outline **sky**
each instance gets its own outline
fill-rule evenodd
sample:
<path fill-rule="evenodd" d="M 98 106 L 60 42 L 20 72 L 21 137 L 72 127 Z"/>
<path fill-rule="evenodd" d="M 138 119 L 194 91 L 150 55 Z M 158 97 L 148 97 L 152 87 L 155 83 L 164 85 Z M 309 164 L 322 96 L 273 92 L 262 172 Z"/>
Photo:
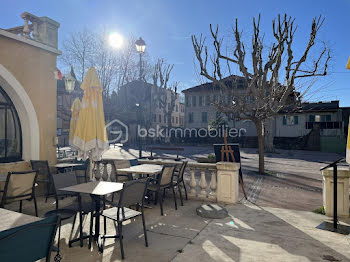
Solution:
<path fill-rule="evenodd" d="M 158 58 L 163 58 L 174 67 L 171 77 L 171 81 L 179 81 L 179 89 L 184 89 L 200 84 L 203 80 L 198 75 L 198 66 L 196 62 L 191 40 L 191 35 L 198 35 L 202 34 L 207 37 L 207 44 L 211 46 L 209 24 L 218 25 L 222 36 L 228 49 L 232 48 L 232 25 L 237 17 L 240 28 L 243 32 L 243 38 L 249 46 L 251 40 L 252 26 L 252 18 L 261 14 L 261 30 L 265 35 L 265 40 L 267 47 L 271 41 L 272 31 L 272 21 L 277 15 L 286 13 L 295 18 L 295 22 L 298 26 L 294 46 L 296 53 L 304 48 L 309 34 L 312 18 L 319 15 L 324 17 L 325 21 L 318 35 L 317 45 L 324 41 L 331 50 L 332 57 L 329 67 L 329 76 L 318 78 L 314 84 L 312 94 L 309 98 L 310 101 L 324 100 L 322 101 L 340 100 L 340 106 L 350 106 L 350 70 L 346 70 L 345 66 L 350 53 L 350 37 L 349 26 L 350 0 L 320 0 L 316 1 L 306 0 L 280 1 L 270 0 L 261 1 L 253 0 L 132 0 L 125 1 L 119 0 L 31 0 L 0 0 L 1 11 L 0 28 L 8 28 L 23 25 L 23 21 L 20 17 L 21 13 L 26 11 L 39 16 L 47 16 L 59 22 L 59 48 L 70 33 L 84 29 L 99 30 L 104 27 L 109 31 L 115 31 L 127 37 L 131 35 L 143 38 L 147 45 L 147 52 L 154 61 Z M 315 51 L 319 51 L 321 47 L 317 47 Z"/>

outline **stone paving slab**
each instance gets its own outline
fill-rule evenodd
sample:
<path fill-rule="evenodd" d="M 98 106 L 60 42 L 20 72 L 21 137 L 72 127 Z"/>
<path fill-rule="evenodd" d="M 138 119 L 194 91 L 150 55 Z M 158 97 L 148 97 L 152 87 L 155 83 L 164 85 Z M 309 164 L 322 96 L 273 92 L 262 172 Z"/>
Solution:
<path fill-rule="evenodd" d="M 151 209 L 146 209 L 146 222 L 148 231 L 149 247 L 145 247 L 141 221 L 138 217 L 135 221 L 126 222 L 123 230 L 125 234 L 124 241 L 126 261 L 188 261 L 192 262 L 219 261 L 258 261 L 350 261 L 350 237 L 316 229 L 317 225 L 324 221 L 327 217 L 309 212 L 259 206 L 248 203 L 225 206 L 231 216 L 224 219 L 205 219 L 196 215 L 196 208 L 204 202 L 190 200 L 184 202 L 185 206 L 180 206 L 175 211 L 170 194 L 164 203 L 165 216 L 160 216 L 159 206 L 155 206 Z M 107 239 L 104 254 L 99 254 L 95 245 L 92 250 L 88 250 L 86 241 L 81 249 L 77 243 L 71 248 L 67 246 L 72 224 L 72 219 L 65 221 L 62 227 L 61 252 L 64 261 L 85 261 L 89 262 L 106 261 L 120 261 L 120 249 L 118 240 Z M 47 211 L 55 208 L 54 201 L 50 198 L 46 204 L 43 197 L 38 198 L 39 213 L 40 217 Z M 33 214 L 33 202 L 23 201 L 23 212 L 27 214 Z M 107 219 L 107 234 L 115 234 L 115 224 Z M 85 217 L 84 222 L 84 232 L 88 232 L 89 224 L 89 217 Z M 19 206 L 15 203 L 5 207 L 16 211 Z M 60 204 L 65 205 L 70 203 L 72 199 L 64 199 Z M 77 224 L 72 235 L 77 236 Z"/>

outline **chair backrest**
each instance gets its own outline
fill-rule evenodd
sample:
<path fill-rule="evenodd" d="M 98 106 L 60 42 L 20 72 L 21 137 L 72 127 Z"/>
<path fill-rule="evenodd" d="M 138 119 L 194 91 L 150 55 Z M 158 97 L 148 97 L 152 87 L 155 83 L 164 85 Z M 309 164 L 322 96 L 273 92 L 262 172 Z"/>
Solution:
<path fill-rule="evenodd" d="M 25 261 L 36 261 L 45 257 L 47 262 L 50 260 L 50 256 L 52 249 L 53 243 L 60 220 L 59 216 L 52 216 L 45 219 L 40 220 L 36 222 L 24 225 L 0 232 L 0 261 L 10 261 L 14 262 Z"/>
<path fill-rule="evenodd" d="M 178 173 L 178 177 L 176 178 L 178 178 L 178 182 L 182 182 L 183 180 L 184 173 L 187 165 L 188 163 L 188 161 L 183 161 Z"/>
<path fill-rule="evenodd" d="M 129 159 L 130 165 L 130 166 L 134 166 L 139 165 L 138 159 L 131 159 L 130 161 Z"/>
<path fill-rule="evenodd" d="M 162 186 L 166 186 L 171 184 L 173 180 L 175 168 L 175 165 L 171 165 L 173 166 L 163 166 L 163 168 L 159 178 L 158 177 L 159 185 Z"/>
<path fill-rule="evenodd" d="M 38 170 L 38 174 L 40 175 L 44 175 L 48 177 L 50 174 L 50 170 L 49 165 L 47 160 L 31 160 L 31 165 L 33 170 Z"/>
<path fill-rule="evenodd" d="M 112 181 L 122 182 L 130 180 L 128 176 L 125 175 L 121 176 L 118 174 L 117 169 L 126 168 L 130 167 L 131 166 L 131 162 L 128 160 L 116 160 L 111 162 L 112 166 L 113 169 L 114 167 L 115 173 L 115 177 L 111 177 Z"/>
<path fill-rule="evenodd" d="M 13 172 L 9 172 L 6 180 L 4 189 L 4 193 L 2 197 L 1 206 L 3 206 L 9 200 L 21 200 L 28 199 L 32 198 L 34 192 L 35 184 L 38 172 L 39 171 L 31 171 Z"/>
<path fill-rule="evenodd" d="M 120 193 L 118 207 L 119 208 L 129 207 L 129 206 L 138 204 L 142 206 L 143 206 L 145 196 L 149 181 L 150 178 L 146 178 L 144 179 L 140 179 L 136 180 L 128 181 L 124 183 L 122 191 Z"/>
<path fill-rule="evenodd" d="M 60 188 L 76 185 L 78 184 L 76 176 L 74 171 L 70 171 L 70 172 L 61 173 L 57 174 L 52 174 L 53 181 L 55 190 L 57 196 L 64 195 L 66 195 L 68 192 L 60 190 Z"/>

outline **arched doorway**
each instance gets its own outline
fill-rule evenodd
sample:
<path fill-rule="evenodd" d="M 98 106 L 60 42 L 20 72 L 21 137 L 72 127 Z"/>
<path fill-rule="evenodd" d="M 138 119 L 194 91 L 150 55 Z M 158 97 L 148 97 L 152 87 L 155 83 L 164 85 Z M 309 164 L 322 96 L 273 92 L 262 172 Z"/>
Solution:
<path fill-rule="evenodd" d="M 39 126 L 37 116 L 33 105 L 27 93 L 21 84 L 4 66 L 0 64 L 0 85 L 3 91 L 9 99 L 14 107 L 17 113 L 22 133 L 21 138 L 22 150 L 21 148 L 22 156 L 22 160 L 36 160 L 40 159 L 40 145 Z"/>
<path fill-rule="evenodd" d="M 0 86 L 0 163 L 13 162 L 22 160 L 22 134 L 20 122 L 16 109 L 11 100 L 6 93 Z"/>

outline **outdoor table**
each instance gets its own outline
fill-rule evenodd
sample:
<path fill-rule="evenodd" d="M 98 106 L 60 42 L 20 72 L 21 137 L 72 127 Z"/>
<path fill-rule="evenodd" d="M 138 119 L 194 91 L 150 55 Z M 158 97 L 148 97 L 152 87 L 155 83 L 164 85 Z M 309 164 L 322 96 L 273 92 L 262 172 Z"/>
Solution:
<path fill-rule="evenodd" d="M 63 188 L 60 188 L 60 190 L 78 193 L 79 202 L 81 202 L 81 198 L 80 193 L 90 194 L 95 201 L 95 210 L 96 214 L 95 221 L 95 228 L 94 239 L 99 247 L 98 239 L 100 234 L 100 212 L 101 196 L 104 198 L 108 194 L 109 194 L 121 191 L 123 187 L 123 183 L 110 182 L 100 181 L 92 181 L 90 182 L 84 183 Z M 75 240 L 71 240 L 70 243 L 77 241 Z M 81 243 L 82 246 L 82 239 L 80 239 Z"/>
<path fill-rule="evenodd" d="M 63 170 L 63 173 L 65 169 L 72 168 L 79 166 L 83 166 L 85 164 L 81 163 L 59 163 L 57 164 L 53 167 L 57 168 L 58 171 L 62 172 Z"/>
<path fill-rule="evenodd" d="M 133 166 L 126 168 L 117 169 L 117 173 L 122 174 L 129 174 L 129 173 L 141 175 L 149 175 L 154 176 L 160 173 L 161 173 L 163 167 L 162 165 L 150 164 L 143 164 L 139 165 Z"/>
<path fill-rule="evenodd" d="M 0 209 L 0 221 L 1 219 L 0 228 L 0 232 L 3 231 L 20 226 L 34 222 L 41 220 L 42 218 L 37 217 L 20 213 L 13 211 L 1 208 Z"/>

